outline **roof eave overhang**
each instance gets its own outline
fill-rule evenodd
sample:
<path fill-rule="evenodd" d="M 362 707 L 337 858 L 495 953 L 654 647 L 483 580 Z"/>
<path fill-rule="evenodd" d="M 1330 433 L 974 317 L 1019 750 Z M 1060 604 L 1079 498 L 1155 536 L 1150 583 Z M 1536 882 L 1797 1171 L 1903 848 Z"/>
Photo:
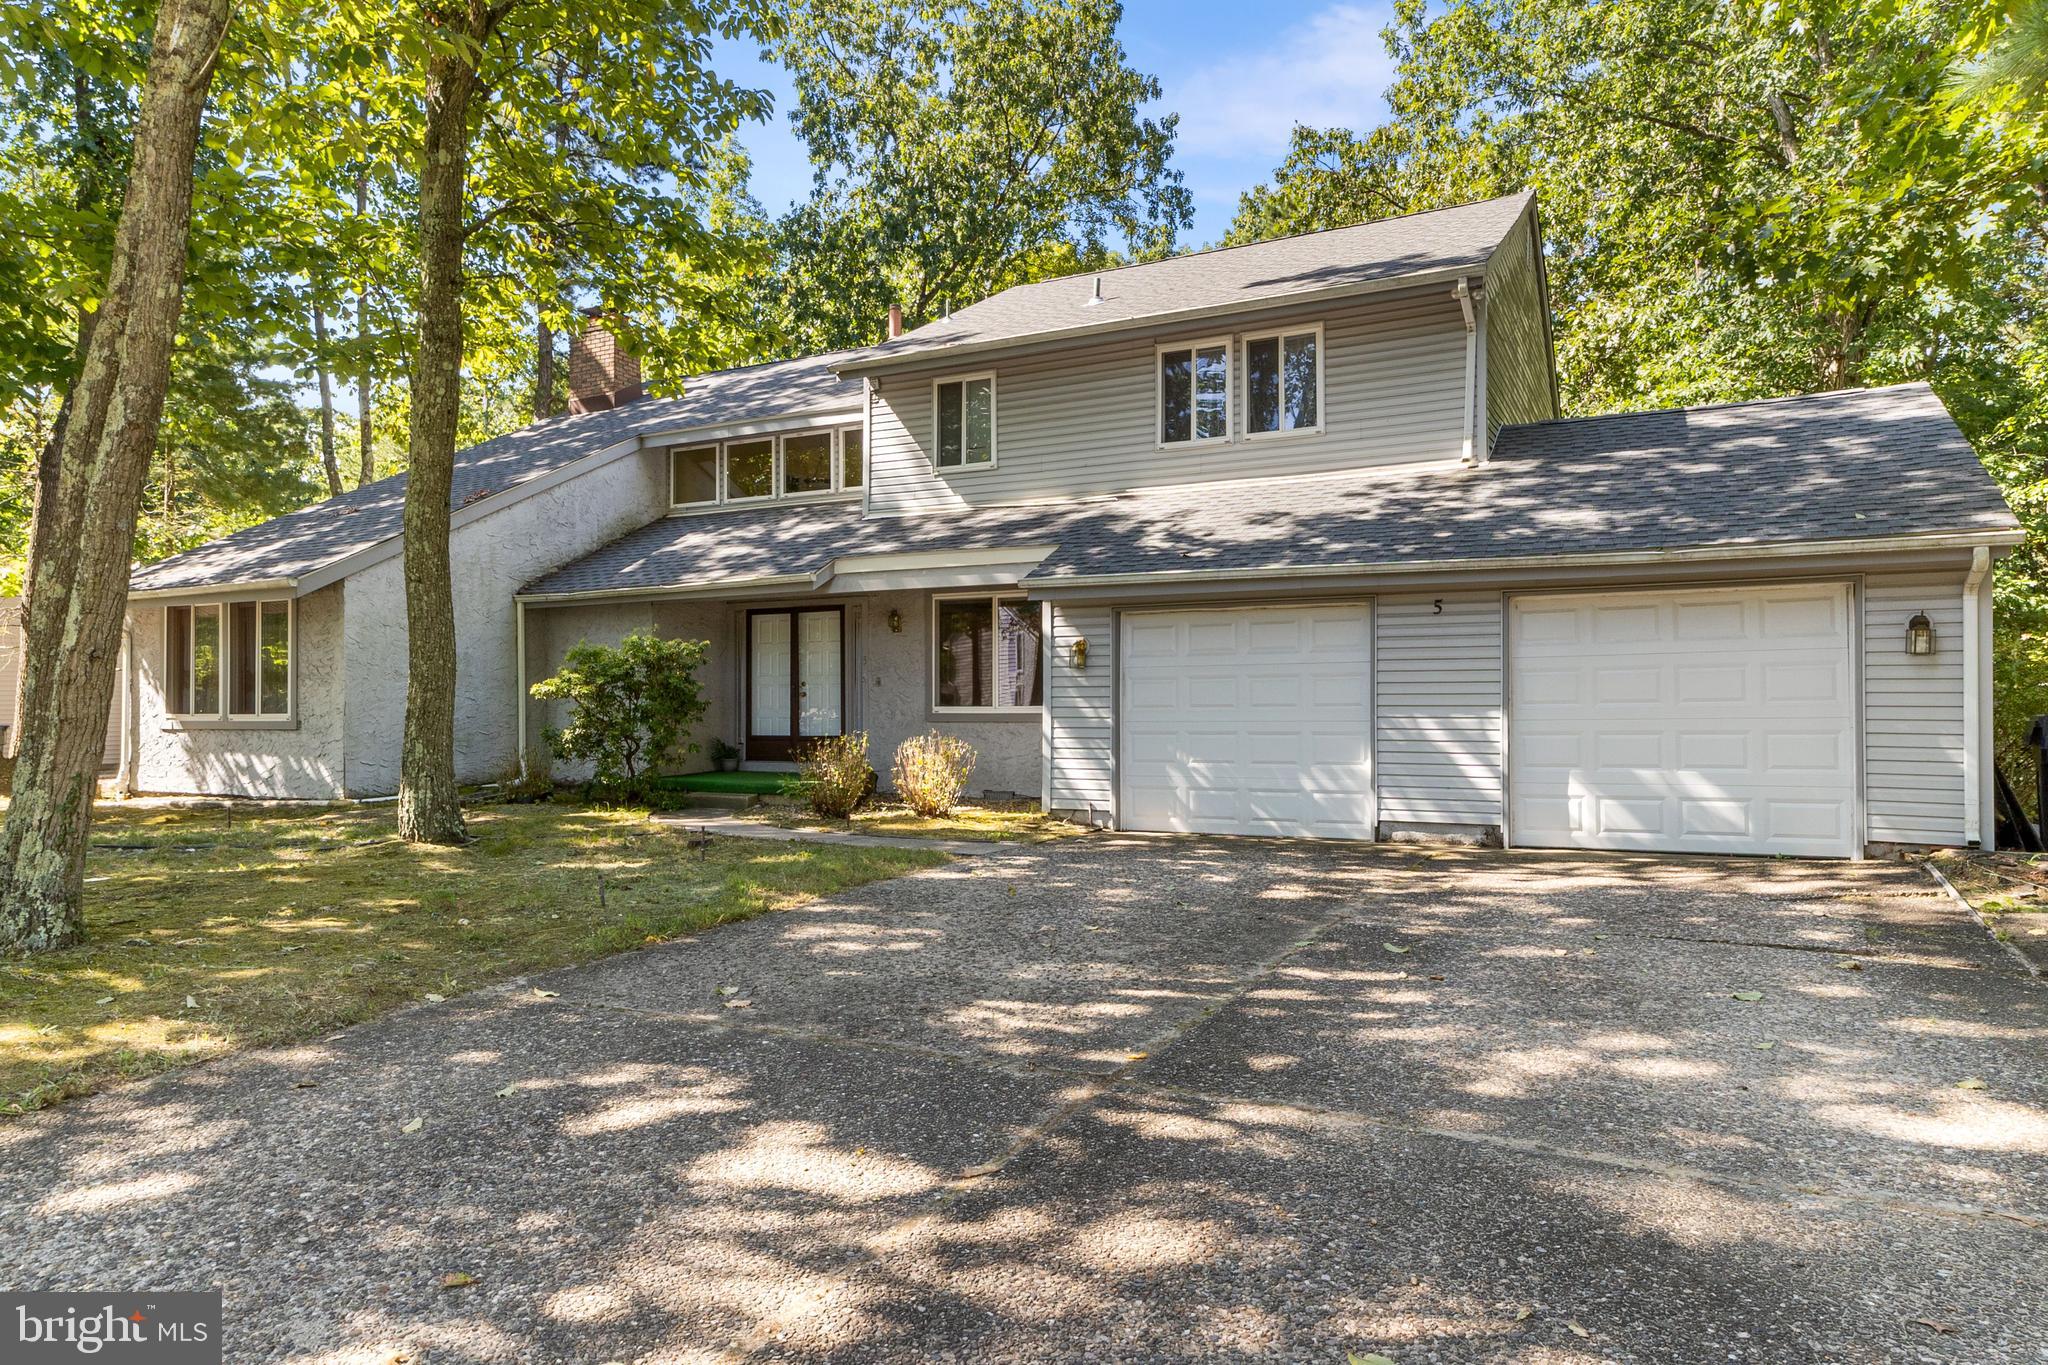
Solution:
<path fill-rule="evenodd" d="M 299 579 L 286 577 L 236 580 L 199 585 L 137 589 L 131 589 L 127 597 L 130 602 L 170 602 L 183 599 L 211 599 L 282 593 L 294 597 L 303 595 Z"/>
<path fill-rule="evenodd" d="M 1761 543 L 1733 543 L 1649 550 L 1378 562 L 1348 562 L 1302 566 L 1243 567 L 1026 578 L 1025 583 L 1035 597 L 1053 598 L 1070 592 L 1092 592 L 1106 588 L 1259 580 L 1327 580 L 1436 574 L 1454 576 L 1554 568 L 1561 570 L 1728 561 L 1787 560 L 1812 557 L 2015 546 L 2025 540 L 2024 530 L 2010 529 L 1861 538 Z"/>
<path fill-rule="evenodd" d="M 1495 244 L 1487 255 L 1472 262 L 1376 280 L 1224 304 L 1180 309 L 1110 322 L 1091 323 L 978 342 L 964 342 L 890 354 L 864 353 L 833 367 L 842 376 L 880 375 L 1000 352 L 1117 335 L 1176 325 L 1193 320 L 1232 317 L 1297 306 L 1309 306 L 1361 296 L 1422 287 L 1482 275 Z"/>

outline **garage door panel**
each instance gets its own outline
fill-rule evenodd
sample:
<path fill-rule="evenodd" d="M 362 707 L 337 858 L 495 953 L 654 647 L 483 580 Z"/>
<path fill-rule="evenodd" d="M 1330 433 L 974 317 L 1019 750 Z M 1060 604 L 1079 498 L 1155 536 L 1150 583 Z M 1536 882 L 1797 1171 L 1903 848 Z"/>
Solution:
<path fill-rule="evenodd" d="M 1516 843 L 1654 850 L 1844 855 L 1854 853 L 1855 729 L 1847 588 L 1832 586 L 1663 593 L 1582 594 L 1517 601 L 1511 645 L 1510 802 Z"/>
<path fill-rule="evenodd" d="M 1124 821 L 1127 827 L 1195 832 L 1364 838 L 1373 837 L 1370 620 L 1364 607 L 1206 610 L 1126 617 L 1127 639 L 1143 634 L 1154 644 L 1151 652 L 1127 651 L 1123 659 Z"/>

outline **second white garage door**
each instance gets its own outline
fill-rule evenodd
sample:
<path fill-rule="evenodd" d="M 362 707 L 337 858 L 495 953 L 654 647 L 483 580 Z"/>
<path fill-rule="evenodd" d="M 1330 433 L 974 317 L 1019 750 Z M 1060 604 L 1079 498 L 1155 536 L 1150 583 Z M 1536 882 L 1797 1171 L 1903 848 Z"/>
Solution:
<path fill-rule="evenodd" d="M 1211 610 L 1126 615 L 1121 638 L 1121 825 L 1139 830 L 1371 839 L 1374 833 L 1371 721 L 1371 632 L 1368 608 L 1360 606 Z"/>
<path fill-rule="evenodd" d="M 1519 845 L 1847 857 L 1856 853 L 1856 735 L 1849 594 L 1842 584 L 1756 589 L 1526 597 L 1512 605 L 1509 744 L 1510 838 Z"/>

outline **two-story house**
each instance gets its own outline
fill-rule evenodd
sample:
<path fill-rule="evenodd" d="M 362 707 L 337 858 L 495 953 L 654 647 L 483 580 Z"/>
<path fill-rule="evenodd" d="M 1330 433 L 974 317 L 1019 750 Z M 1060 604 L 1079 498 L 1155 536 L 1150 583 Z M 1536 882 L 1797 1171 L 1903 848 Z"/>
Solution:
<path fill-rule="evenodd" d="M 1938 399 L 1923 385 L 1559 421 L 1537 206 L 1525 195 L 1017 287 L 866 349 L 701 376 L 679 398 L 641 399 L 631 366 L 596 328 L 571 356 L 577 412 L 462 452 L 454 489 L 460 777 L 473 782 L 546 769 L 543 708 L 525 696 L 575 642 L 649 631 L 710 641 L 707 726 L 760 767 L 787 764 L 810 737 L 865 730 L 881 763 L 902 738 L 934 728 L 964 736 L 979 752 L 976 785 L 1124 829 L 1369 839 L 1434 834 L 1537 846 L 1855 856 L 1871 845 L 1989 843 L 1990 562 L 2021 538 L 2014 518 Z M 133 582 L 122 773 L 136 790 L 319 798 L 389 793 L 396 785 L 406 660 L 398 543 L 403 477 L 369 486 L 142 570 Z"/>

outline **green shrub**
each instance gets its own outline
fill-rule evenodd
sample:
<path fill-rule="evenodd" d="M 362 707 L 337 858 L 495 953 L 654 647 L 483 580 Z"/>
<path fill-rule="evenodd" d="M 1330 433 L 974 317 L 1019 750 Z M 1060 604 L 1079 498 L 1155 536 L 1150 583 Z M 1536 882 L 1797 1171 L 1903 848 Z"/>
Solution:
<path fill-rule="evenodd" d="M 932 819 L 949 815 L 959 802 L 977 761 L 973 747 L 962 739 L 935 731 L 903 741 L 895 753 L 893 779 L 899 796 L 915 814 Z"/>
<path fill-rule="evenodd" d="M 868 737 L 864 731 L 816 740 L 801 753 L 799 791 L 811 810 L 824 818 L 845 819 L 874 793 L 878 778 L 868 759 Z"/>
<path fill-rule="evenodd" d="M 560 672 L 531 686 L 533 698 L 568 701 L 572 715 L 568 726 L 544 732 L 551 751 L 560 759 L 592 763 L 592 788 L 640 798 L 655 767 L 697 748 L 683 738 L 707 711 L 697 676 L 708 649 L 708 643 L 633 634 L 613 646 L 579 643 L 567 652 Z"/>

